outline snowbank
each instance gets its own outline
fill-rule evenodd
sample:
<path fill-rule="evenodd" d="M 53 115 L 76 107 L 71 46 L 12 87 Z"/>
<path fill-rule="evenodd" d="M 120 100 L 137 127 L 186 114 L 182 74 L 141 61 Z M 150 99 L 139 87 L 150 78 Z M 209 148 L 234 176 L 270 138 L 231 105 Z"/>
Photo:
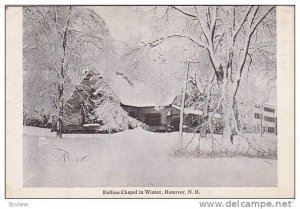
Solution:
<path fill-rule="evenodd" d="M 221 135 L 212 135 L 208 134 L 206 138 L 201 137 L 199 143 L 199 134 L 187 133 L 183 132 L 183 147 L 185 152 L 184 155 L 198 157 L 208 157 L 212 156 L 217 157 L 228 157 L 241 156 L 256 157 L 277 159 L 277 136 L 273 135 L 265 134 L 261 138 L 260 134 L 245 134 L 244 138 L 236 136 L 234 137 L 233 144 L 229 141 L 224 141 Z M 136 128 L 126 130 L 112 134 L 63 134 L 63 139 L 86 139 L 93 138 L 91 139 L 128 140 L 147 140 L 145 144 L 150 143 L 153 141 L 157 142 L 161 142 L 161 146 L 169 144 L 168 152 L 172 155 L 182 155 L 182 153 L 177 153 L 179 145 L 179 132 L 161 133 L 157 133 L 144 130 L 141 126 Z M 24 126 L 23 130 L 25 136 L 32 136 L 57 138 L 56 133 L 51 133 L 50 129 Z"/>
<path fill-rule="evenodd" d="M 220 157 L 216 158 L 202 158 L 185 156 L 179 157 L 174 156 L 174 151 L 178 146 L 178 132 L 168 133 L 155 133 L 146 131 L 140 128 L 125 131 L 113 134 L 64 134 L 62 139 L 51 134 L 50 130 L 32 127 L 24 127 L 24 187 L 80 187 L 147 186 L 231 186 L 277 186 L 277 160 L 269 159 L 241 157 L 225 158 Z M 184 133 L 186 141 L 191 134 Z M 205 145 L 209 151 L 209 144 Z"/>

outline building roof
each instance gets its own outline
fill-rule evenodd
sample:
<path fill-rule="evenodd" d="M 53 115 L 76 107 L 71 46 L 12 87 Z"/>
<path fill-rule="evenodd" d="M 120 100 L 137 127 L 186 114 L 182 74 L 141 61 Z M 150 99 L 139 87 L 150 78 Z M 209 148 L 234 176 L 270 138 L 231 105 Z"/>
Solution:
<path fill-rule="evenodd" d="M 171 105 L 176 95 L 172 94 L 164 95 L 159 91 L 159 89 L 154 86 L 151 86 L 154 88 L 150 88 L 144 85 L 143 84 L 143 83 L 131 85 L 128 81 L 121 76 L 117 75 L 113 80 L 112 85 L 112 89 L 113 87 L 114 91 L 120 100 L 121 103 L 125 105 L 140 107 L 153 107 L 166 106 Z"/>
<path fill-rule="evenodd" d="M 276 104 L 271 103 L 267 102 L 264 102 L 263 105 L 263 107 L 267 107 L 276 109 Z M 255 108 L 260 108 L 261 107 L 261 103 L 256 103 L 255 106 Z"/>
<path fill-rule="evenodd" d="M 203 113 L 203 111 L 202 110 L 198 110 L 190 107 L 186 107 L 185 109 L 184 107 L 184 114 L 188 115 L 189 114 L 198 115 L 202 115 Z M 181 110 L 181 107 L 180 106 L 172 105 L 172 107 L 178 110 Z"/>

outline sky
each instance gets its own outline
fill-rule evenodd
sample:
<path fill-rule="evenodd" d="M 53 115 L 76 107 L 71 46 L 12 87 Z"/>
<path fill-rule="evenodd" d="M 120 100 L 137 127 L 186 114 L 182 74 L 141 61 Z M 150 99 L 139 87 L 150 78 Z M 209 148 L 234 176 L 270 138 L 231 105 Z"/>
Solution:
<path fill-rule="evenodd" d="M 124 43 L 134 47 L 136 43 L 147 42 L 155 40 L 162 35 L 170 34 L 175 30 L 182 31 L 182 19 L 173 16 L 171 21 L 175 24 L 171 24 L 171 28 L 167 27 L 158 27 L 156 23 L 157 21 L 161 21 L 161 17 L 163 16 L 165 9 L 161 7 L 154 13 L 153 7 L 148 6 L 144 7 L 126 6 L 100 6 L 91 8 L 103 18 L 113 39 L 115 40 L 115 47 L 118 54 L 121 55 L 124 48 Z M 154 48 L 140 65 L 138 71 L 139 76 L 135 82 L 141 92 L 145 93 L 151 89 L 152 89 L 152 96 L 159 94 L 176 94 L 183 87 L 182 83 L 186 70 L 186 66 L 184 62 L 187 60 L 194 61 L 190 56 L 194 46 L 190 43 L 183 40 L 173 39 Z M 200 60 L 201 64 L 198 66 L 194 66 L 194 71 L 207 68 L 209 61 L 206 52 L 200 52 Z M 162 54 L 166 61 L 164 64 L 157 62 L 157 54 L 155 50 Z M 274 88 L 273 94 L 272 98 L 276 98 L 276 91 Z"/>
<path fill-rule="evenodd" d="M 180 81 L 184 76 L 186 70 L 185 61 L 180 52 L 179 52 L 183 46 L 177 47 L 176 40 L 171 41 L 150 51 L 148 56 L 142 60 L 138 70 L 137 77 L 134 83 L 143 98 L 152 97 L 158 97 L 160 94 L 163 102 L 165 96 L 172 95 L 176 96 L 180 91 L 182 85 Z M 116 50 L 119 55 L 122 55 L 122 49 L 124 49 L 124 44 L 135 46 L 136 43 L 147 42 L 155 40 L 157 34 L 153 32 L 152 12 L 153 7 L 141 7 L 137 8 L 133 6 L 131 7 L 109 6 L 103 7 L 93 7 L 93 10 L 103 18 L 113 39 L 115 40 L 115 44 Z M 159 51 L 166 59 L 165 63 L 160 63 L 157 57 Z"/>
<path fill-rule="evenodd" d="M 146 25 L 146 17 L 141 19 L 141 8 L 137 9 L 135 7 L 113 6 L 104 6 L 100 7 L 93 7 L 93 10 L 103 18 L 106 23 L 109 30 L 112 36 L 115 41 L 126 42 L 132 42 L 138 40 L 144 39 L 149 39 L 151 34 L 150 25 Z M 151 9 L 146 7 L 144 10 Z"/>

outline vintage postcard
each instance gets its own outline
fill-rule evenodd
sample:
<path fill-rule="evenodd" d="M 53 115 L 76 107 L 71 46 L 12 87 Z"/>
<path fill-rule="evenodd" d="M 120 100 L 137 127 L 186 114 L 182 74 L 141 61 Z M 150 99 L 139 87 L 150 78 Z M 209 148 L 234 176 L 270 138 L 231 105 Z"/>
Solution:
<path fill-rule="evenodd" d="M 47 5 L 6 6 L 6 198 L 294 198 L 294 6 L 250 5 L 195 5 L 109 6 Z"/>

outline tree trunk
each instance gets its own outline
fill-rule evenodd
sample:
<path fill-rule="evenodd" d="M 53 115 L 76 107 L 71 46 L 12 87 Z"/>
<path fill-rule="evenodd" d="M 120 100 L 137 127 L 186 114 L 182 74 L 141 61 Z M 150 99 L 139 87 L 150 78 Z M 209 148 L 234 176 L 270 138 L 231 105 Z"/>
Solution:
<path fill-rule="evenodd" d="M 224 91 L 224 99 L 222 104 L 222 108 L 223 124 L 224 125 L 222 139 L 225 140 L 233 142 L 233 130 L 235 129 L 234 125 L 234 121 L 232 110 L 233 112 L 234 106 L 234 83 L 230 82 L 221 90 Z"/>
<path fill-rule="evenodd" d="M 59 111 L 59 117 L 58 121 L 59 123 L 59 127 L 58 129 L 60 138 L 62 138 L 63 120 L 64 115 L 63 112 L 64 104 L 63 97 L 64 89 L 63 82 L 62 80 L 59 88 L 59 100 L 60 104 Z M 62 72 L 63 74 L 63 70 L 62 68 Z"/>
<path fill-rule="evenodd" d="M 63 124 L 64 110 L 63 112 L 64 106 L 64 91 L 65 73 L 64 64 L 66 56 L 67 38 L 67 34 L 70 21 L 70 16 L 66 24 L 66 28 L 63 35 L 62 46 L 63 52 L 61 62 L 60 76 L 59 93 L 60 110 L 59 113 L 59 126 L 59 135 L 61 139 L 62 137 L 63 128 Z M 69 8 L 69 9 L 71 13 L 71 5 Z"/>
<path fill-rule="evenodd" d="M 186 64 L 187 66 L 185 80 L 184 87 L 182 95 L 181 105 L 180 116 L 179 135 L 180 133 L 179 148 L 181 150 L 183 146 L 183 131 L 184 115 L 184 109 L 185 101 L 185 97 L 187 86 L 188 77 L 189 71 L 189 63 L 187 60 Z"/>
<path fill-rule="evenodd" d="M 231 140 L 232 132 L 232 118 L 231 113 L 228 107 L 223 107 L 223 117 L 224 125 L 222 139 L 227 141 Z"/>

